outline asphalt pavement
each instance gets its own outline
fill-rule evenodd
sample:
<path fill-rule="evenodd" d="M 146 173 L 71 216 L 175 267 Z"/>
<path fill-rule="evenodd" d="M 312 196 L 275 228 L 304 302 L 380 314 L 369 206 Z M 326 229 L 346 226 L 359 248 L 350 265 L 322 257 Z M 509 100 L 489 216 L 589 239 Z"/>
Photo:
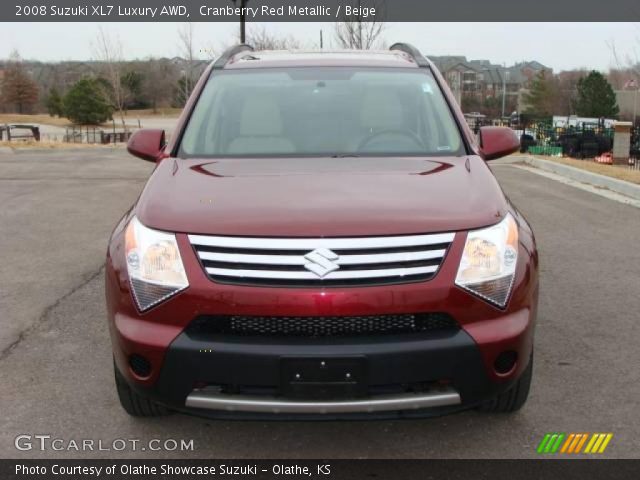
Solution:
<path fill-rule="evenodd" d="M 421 420 L 353 422 L 290 422 L 214 421 L 181 415 L 155 419 L 133 419 L 119 407 L 114 387 L 109 339 L 105 315 L 102 266 L 109 232 L 139 193 L 153 165 L 127 156 L 123 149 L 101 149 L 0 154 L 0 252 L 0 458 L 141 458 L 531 458 L 546 432 L 612 432 L 614 436 L 603 458 L 639 458 L 640 420 L 637 403 L 640 396 L 640 210 L 549 179 L 513 165 L 497 165 L 493 168 L 506 193 L 531 222 L 537 237 L 541 261 L 540 307 L 535 346 L 536 361 L 531 395 L 523 410 L 510 416 L 472 412 Z M 140 440 L 142 446 L 150 439 L 193 440 L 193 451 L 107 450 L 79 453 L 74 450 L 16 450 L 14 443 L 16 436 L 45 434 L 64 440 L 59 446 L 88 439 L 113 447 L 115 439 Z"/>

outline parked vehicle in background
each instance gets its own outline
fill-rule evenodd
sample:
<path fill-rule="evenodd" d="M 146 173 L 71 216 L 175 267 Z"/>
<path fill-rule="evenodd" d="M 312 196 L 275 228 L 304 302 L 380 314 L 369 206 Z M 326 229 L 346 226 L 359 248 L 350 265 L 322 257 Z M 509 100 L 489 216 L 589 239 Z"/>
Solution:
<path fill-rule="evenodd" d="M 486 162 L 518 150 L 518 137 L 507 127 L 483 127 L 476 140 L 438 70 L 412 46 L 398 43 L 385 52 L 259 52 L 244 44 L 228 51 L 207 69 L 197 86 L 168 145 L 163 130 L 140 130 L 129 140 L 129 153 L 158 164 L 138 200 L 119 222 L 111 236 L 106 263 L 106 298 L 119 398 L 124 409 L 133 416 L 161 415 L 173 410 L 216 417 L 345 418 L 434 415 L 469 408 L 512 413 L 526 402 L 532 377 L 534 330 L 538 297 L 538 255 L 531 227 L 505 196 Z"/>
<path fill-rule="evenodd" d="M 614 119 L 597 118 L 587 117 L 580 117 L 573 115 L 569 116 L 553 116 L 552 121 L 553 127 L 558 128 L 570 128 L 568 127 L 579 128 L 585 126 L 598 126 L 604 129 L 611 129 L 614 127 L 616 120 Z"/>

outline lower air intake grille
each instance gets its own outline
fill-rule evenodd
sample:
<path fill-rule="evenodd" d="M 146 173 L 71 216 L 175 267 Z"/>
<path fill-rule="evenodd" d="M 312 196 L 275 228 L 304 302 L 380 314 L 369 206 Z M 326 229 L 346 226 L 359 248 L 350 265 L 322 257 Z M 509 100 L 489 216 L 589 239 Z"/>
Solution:
<path fill-rule="evenodd" d="M 445 313 L 422 313 L 420 314 L 408 314 L 361 316 L 296 317 L 240 316 L 201 316 L 195 319 L 187 329 L 187 333 L 193 336 L 198 336 L 210 334 L 225 334 L 243 336 L 286 337 L 317 337 L 360 336 L 415 333 L 450 330 L 457 330 L 458 326 L 454 319 Z"/>

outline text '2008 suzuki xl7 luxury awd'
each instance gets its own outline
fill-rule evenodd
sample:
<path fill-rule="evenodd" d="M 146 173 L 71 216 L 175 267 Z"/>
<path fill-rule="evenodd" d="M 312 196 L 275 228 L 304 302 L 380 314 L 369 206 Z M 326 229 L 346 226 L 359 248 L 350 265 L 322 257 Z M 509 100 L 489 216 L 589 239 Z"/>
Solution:
<path fill-rule="evenodd" d="M 435 415 L 474 407 L 488 411 L 512 412 L 525 404 L 532 376 L 533 338 L 538 296 L 538 257 L 531 227 L 505 196 L 485 162 L 514 152 L 520 144 L 512 129 L 484 126 L 475 138 L 438 70 L 411 45 L 397 44 L 384 52 L 258 52 L 246 45 L 235 46 L 210 65 L 198 83 L 168 144 L 162 130 L 139 130 L 129 141 L 128 152 L 157 164 L 135 206 L 120 220 L 111 237 L 106 264 L 106 295 L 118 394 L 125 411 L 136 416 L 160 415 L 174 410 L 216 417 L 345 418 Z"/>

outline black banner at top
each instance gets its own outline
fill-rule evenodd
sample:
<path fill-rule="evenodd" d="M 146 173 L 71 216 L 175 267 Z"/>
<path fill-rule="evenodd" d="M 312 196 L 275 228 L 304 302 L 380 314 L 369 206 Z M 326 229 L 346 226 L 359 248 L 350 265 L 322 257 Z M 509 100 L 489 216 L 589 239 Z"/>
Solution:
<path fill-rule="evenodd" d="M 536 0 L 529 2 L 510 0 L 269 0 L 1 0 L 0 5 L 0 22 L 225 22 L 237 21 L 243 16 L 247 22 L 324 22 L 343 21 L 346 15 L 366 21 L 404 22 L 465 21 L 527 22 L 627 22 L 640 21 L 640 0 Z"/>

